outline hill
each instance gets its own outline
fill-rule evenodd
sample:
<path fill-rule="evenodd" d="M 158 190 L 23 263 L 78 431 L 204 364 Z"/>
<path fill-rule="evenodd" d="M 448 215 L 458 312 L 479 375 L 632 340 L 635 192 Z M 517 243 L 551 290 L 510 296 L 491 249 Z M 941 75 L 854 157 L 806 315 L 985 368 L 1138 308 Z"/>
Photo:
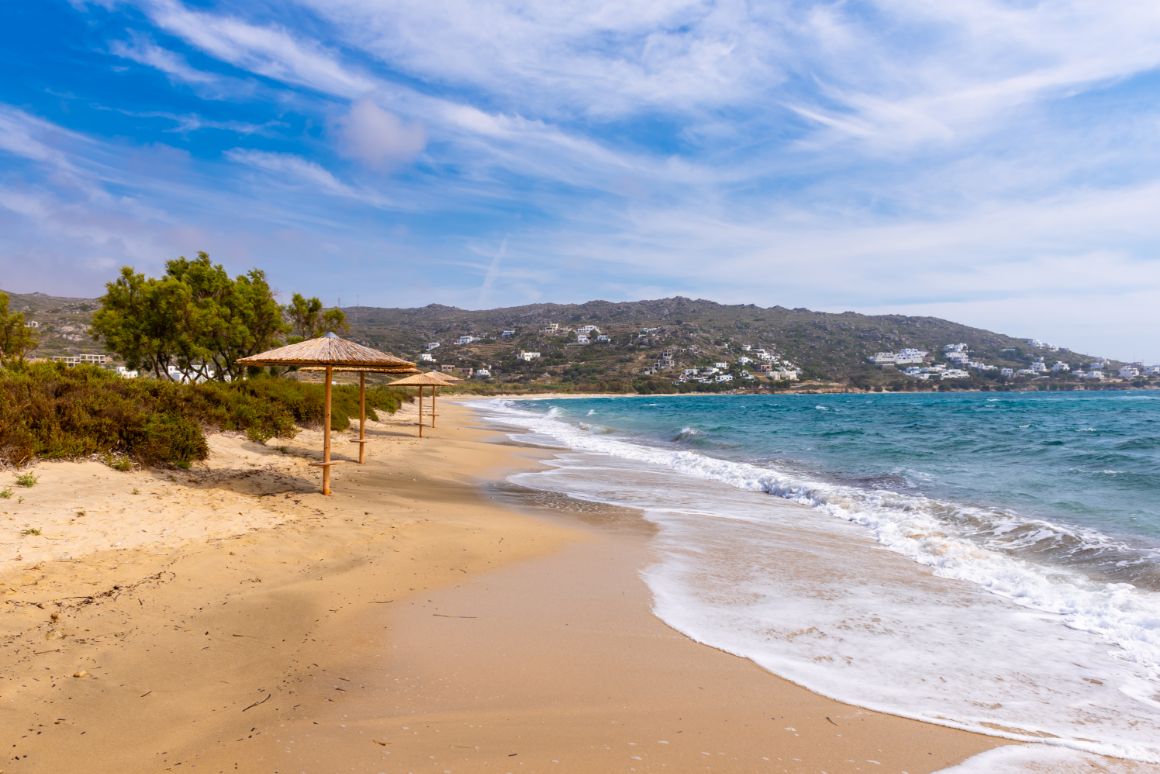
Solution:
<path fill-rule="evenodd" d="M 96 299 L 60 297 L 39 293 L 23 294 L 9 293 L 10 309 L 15 312 L 24 312 L 26 320 L 36 323 L 40 341 L 34 356 L 45 358 L 73 354 L 105 352 L 103 346 L 91 337 L 88 332 L 93 313 L 100 307 Z"/>
<path fill-rule="evenodd" d="M 708 367 L 725 361 L 723 372 L 738 377 L 746 370 L 756 373 L 760 360 L 751 354 L 762 348 L 772 355 L 773 371 L 798 369 L 800 381 L 866 388 L 908 389 L 923 386 L 919 380 L 866 362 L 874 353 L 912 348 L 929 351 L 931 363 L 940 362 L 946 344 L 966 344 L 972 359 L 995 365 L 995 372 L 976 373 L 958 386 L 979 386 L 998 382 L 1000 368 L 1024 369 L 1040 357 L 1064 362 L 1074 369 L 1102 358 L 1038 345 L 1029 341 L 936 318 L 895 315 L 873 316 L 849 312 L 839 314 L 750 305 L 723 305 L 710 301 L 679 298 L 617 303 L 600 301 L 569 305 L 543 304 L 479 311 L 435 305 L 414 309 L 346 308 L 355 336 L 411 359 L 419 357 L 429 343 L 440 342 L 430 354 L 437 364 L 465 368 L 488 368 L 495 378 L 508 383 L 555 384 L 585 389 L 672 389 L 673 381 L 686 369 Z M 582 326 L 598 327 L 588 344 L 576 343 Z M 540 358 L 524 363 L 515 357 L 519 351 L 540 352 Z M 478 339 L 456 345 L 462 335 Z M 719 388 L 739 386 L 737 377 Z M 695 382 L 688 389 L 702 389 L 705 385 Z M 597 341 L 595 335 L 607 336 L 608 341 Z M 755 362 L 738 365 L 744 357 Z"/>
<path fill-rule="evenodd" d="M 912 348 L 929 352 L 925 365 L 956 366 L 943 355 L 945 345 L 966 344 L 970 360 L 994 366 L 992 371 L 969 369 L 970 376 L 954 379 L 954 388 L 997 387 L 1013 382 L 1000 376 L 1000 368 L 1027 369 L 1036 360 L 1065 363 L 1074 371 L 1100 358 L 931 317 L 816 312 L 801 308 L 729 305 L 677 297 L 635 302 L 593 301 L 581 304 L 542 304 L 474 311 L 434 304 L 419 308 L 346 307 L 352 338 L 416 361 L 426 356 L 429 366 L 490 371 L 490 383 L 509 389 L 566 389 L 604 391 L 716 390 L 741 387 L 784 388 L 926 389 L 951 386 L 937 375 L 925 380 L 867 362 L 874 354 Z M 98 305 L 96 300 L 32 294 L 10 294 L 10 305 L 41 325 L 41 356 L 104 351 L 87 334 L 87 324 Z M 1077 382 L 1070 373 L 1018 377 L 1025 383 L 1040 382 L 1040 386 L 1072 386 Z M 678 381 L 687 370 L 718 369 L 716 374 L 690 376 Z M 539 353 L 533 360 L 519 359 L 520 352 Z M 584 344 L 580 338 L 586 326 L 594 326 Z"/>

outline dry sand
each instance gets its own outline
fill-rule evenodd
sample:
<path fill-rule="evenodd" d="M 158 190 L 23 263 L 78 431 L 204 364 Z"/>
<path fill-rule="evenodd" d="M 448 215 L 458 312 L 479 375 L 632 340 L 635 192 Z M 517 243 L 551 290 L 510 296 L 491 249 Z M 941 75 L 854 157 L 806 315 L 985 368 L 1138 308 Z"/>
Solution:
<path fill-rule="evenodd" d="M 648 560 L 648 528 L 636 514 L 560 502 L 536 515 L 483 497 L 478 483 L 535 462 L 540 452 L 503 443 L 473 427 L 471 414 L 447 400 L 437 429 L 422 442 L 413 436 L 414 407 L 371 427 L 368 464 L 336 467 L 333 497 L 316 494 L 317 470 L 306 465 L 321 444 L 318 432 L 260 446 L 238 438 L 216 437 L 210 462 L 187 472 L 117 472 L 97 463 L 44 463 L 35 468 L 38 484 L 0 502 L 0 771 L 675 771 L 931 771 L 997 745 L 997 740 L 874 713 L 827 700 L 762 671 L 748 662 L 691 642 L 654 619 L 638 571 Z"/>

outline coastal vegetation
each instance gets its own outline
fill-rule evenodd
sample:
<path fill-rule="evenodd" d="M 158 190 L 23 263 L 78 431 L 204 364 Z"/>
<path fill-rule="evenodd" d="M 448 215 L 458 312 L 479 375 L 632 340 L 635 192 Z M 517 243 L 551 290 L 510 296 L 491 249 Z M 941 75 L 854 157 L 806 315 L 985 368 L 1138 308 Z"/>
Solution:
<path fill-rule="evenodd" d="M 38 339 L 35 329 L 28 326 L 24 313 L 9 310 L 9 297 L 5 292 L 0 292 L 0 366 L 23 361 L 27 353 L 36 347 Z"/>
<path fill-rule="evenodd" d="M 319 426 L 323 418 L 323 385 L 261 375 L 231 383 L 211 381 L 187 385 L 160 379 L 124 379 L 110 371 L 93 366 L 66 367 L 56 363 L 27 363 L 22 367 L 0 369 L 0 464 L 22 465 L 35 459 L 60 459 L 104 455 L 127 458 L 141 464 L 185 466 L 208 455 L 207 430 L 243 431 L 252 441 L 263 442 L 273 437 L 293 437 L 301 426 Z M 345 430 L 359 411 L 357 386 L 336 385 L 333 397 L 333 426 Z M 368 415 L 375 417 L 374 410 L 395 411 L 407 396 L 400 391 L 374 385 L 367 390 Z"/>
<path fill-rule="evenodd" d="M 182 257 L 167 262 L 165 274 L 159 278 L 147 278 L 126 265 L 117 279 L 109 284 L 91 323 L 92 333 L 125 361 L 129 369 L 146 371 L 161 379 L 183 378 L 230 380 L 241 376 L 244 369 L 236 363 L 241 358 L 271 347 L 286 330 L 283 314 L 262 271 L 256 269 L 232 279 L 221 265 L 214 265 L 204 251 L 192 260 Z"/>

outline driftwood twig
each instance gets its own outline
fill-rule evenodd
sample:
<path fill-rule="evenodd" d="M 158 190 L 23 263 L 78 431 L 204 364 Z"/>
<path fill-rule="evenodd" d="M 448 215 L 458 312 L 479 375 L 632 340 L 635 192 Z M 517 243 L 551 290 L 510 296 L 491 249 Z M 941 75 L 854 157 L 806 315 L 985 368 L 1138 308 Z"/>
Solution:
<path fill-rule="evenodd" d="M 273 696 L 269 692 L 266 697 L 249 705 L 242 710 L 242 712 L 248 711 L 248 710 L 265 703 Z"/>

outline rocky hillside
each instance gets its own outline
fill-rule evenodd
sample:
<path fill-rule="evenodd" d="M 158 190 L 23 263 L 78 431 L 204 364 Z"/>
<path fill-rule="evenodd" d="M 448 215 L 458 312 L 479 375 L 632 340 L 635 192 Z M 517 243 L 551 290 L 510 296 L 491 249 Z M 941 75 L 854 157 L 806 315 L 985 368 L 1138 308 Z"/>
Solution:
<path fill-rule="evenodd" d="M 678 389 L 784 388 L 803 385 L 903 389 L 933 389 L 941 383 L 924 383 L 895 369 L 871 365 L 866 359 L 878 352 L 915 348 L 931 352 L 929 364 L 941 363 L 945 344 L 967 344 L 971 359 L 1014 369 L 1026 368 L 1036 359 L 1065 362 L 1075 369 L 1099 358 L 1066 350 L 1046 350 L 1022 339 L 930 317 L 821 313 L 803 309 L 733 305 L 680 298 L 618 303 L 599 301 L 571 305 L 543 304 L 478 311 L 435 305 L 406 309 L 346 307 L 352 338 L 416 361 L 426 353 L 430 367 L 490 370 L 490 382 L 507 388 L 670 391 L 684 370 L 728 364 L 720 373 L 734 375 L 734 381 L 679 384 Z M 103 351 L 87 334 L 87 324 L 98 303 L 92 299 L 61 298 L 38 294 L 11 294 L 11 306 L 41 324 L 40 356 Z M 767 350 L 773 369 L 796 372 L 797 380 L 774 381 L 761 375 L 755 350 Z M 1002 383 L 997 371 L 955 381 L 953 387 L 999 387 Z M 1069 384 L 1068 375 L 1049 376 L 1052 386 Z M 594 326 L 585 345 L 579 337 L 585 326 Z M 540 353 L 534 360 L 520 360 L 519 352 Z M 744 371 L 753 371 L 755 379 L 742 382 Z"/>
<path fill-rule="evenodd" d="M 725 362 L 736 375 L 738 358 L 747 357 L 744 346 L 775 352 L 780 362 L 800 368 L 800 382 L 829 382 L 863 388 L 920 386 L 894 369 L 883 369 L 866 362 L 874 353 L 911 347 L 929 351 L 936 363 L 946 344 L 966 343 L 972 357 L 1000 367 L 1023 368 L 1042 356 L 1050 363 L 1060 360 L 1076 368 L 1097 358 L 1067 350 L 1047 351 L 1021 339 L 930 317 L 821 313 L 803 309 L 724 304 L 680 298 L 618 303 L 598 301 L 575 305 L 541 304 L 476 312 L 435 305 L 415 309 L 347 308 L 355 336 L 411 359 L 419 357 L 429 342 L 441 344 L 429 353 L 438 365 L 475 368 L 486 367 L 497 381 L 573 385 L 586 389 L 669 388 L 682 370 Z M 593 324 L 608 341 L 597 341 L 593 333 L 587 345 L 577 343 L 578 330 Z M 520 351 L 540 352 L 541 357 L 528 363 L 516 359 Z M 976 376 L 958 386 L 981 386 L 995 377 Z M 460 336 L 473 336 L 479 340 L 456 345 Z"/>

